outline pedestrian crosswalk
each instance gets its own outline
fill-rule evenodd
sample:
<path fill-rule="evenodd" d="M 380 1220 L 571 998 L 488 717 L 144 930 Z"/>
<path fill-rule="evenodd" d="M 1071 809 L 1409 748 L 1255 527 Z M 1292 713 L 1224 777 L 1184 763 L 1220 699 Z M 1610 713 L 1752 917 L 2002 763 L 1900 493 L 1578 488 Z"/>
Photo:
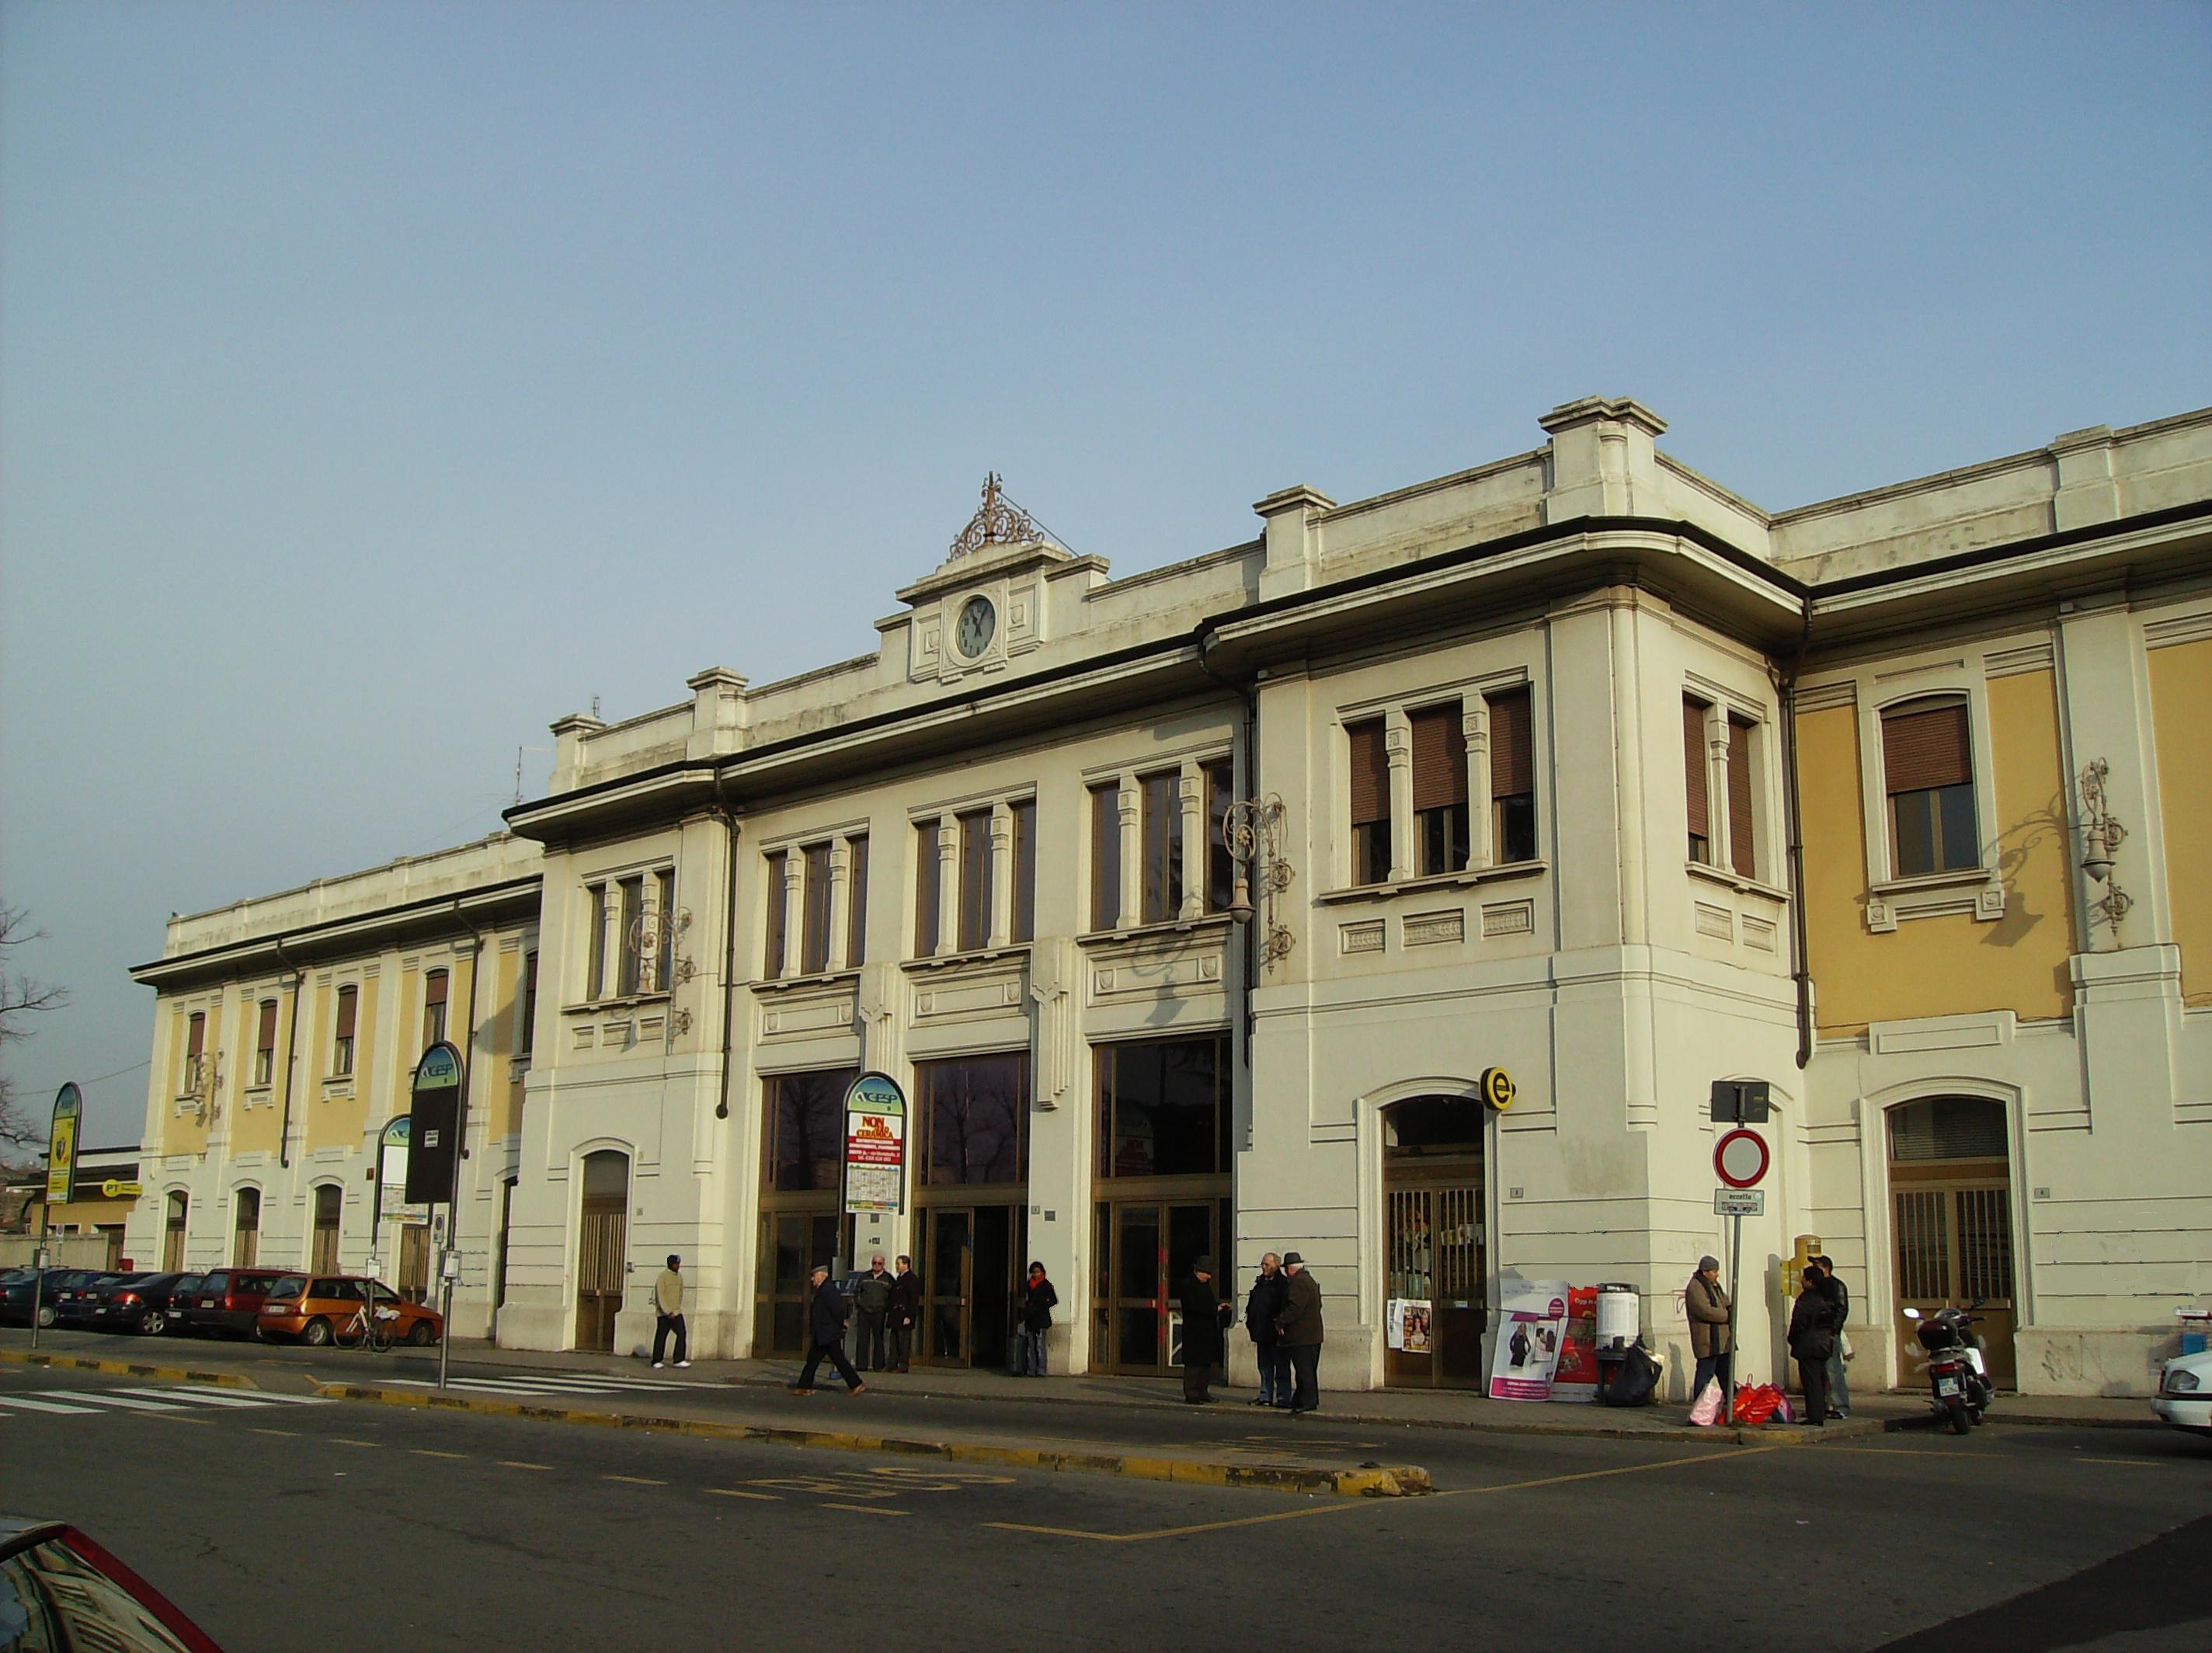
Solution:
<path fill-rule="evenodd" d="M 680 1390 L 704 1386 L 680 1380 L 574 1373 L 553 1374 L 519 1372 L 495 1376 L 455 1376 L 448 1378 L 446 1389 L 471 1393 L 544 1398 L 588 1396 L 641 1390 Z M 434 1380 L 394 1378 L 391 1382 L 411 1387 L 434 1388 Z"/>
<path fill-rule="evenodd" d="M 8 1412 L 51 1415 L 87 1415 L 102 1413 L 215 1413 L 272 1407 L 329 1405 L 323 1398 L 198 1386 L 153 1386 L 149 1387 L 40 1390 L 34 1392 L 0 1392 L 0 1415 Z"/>

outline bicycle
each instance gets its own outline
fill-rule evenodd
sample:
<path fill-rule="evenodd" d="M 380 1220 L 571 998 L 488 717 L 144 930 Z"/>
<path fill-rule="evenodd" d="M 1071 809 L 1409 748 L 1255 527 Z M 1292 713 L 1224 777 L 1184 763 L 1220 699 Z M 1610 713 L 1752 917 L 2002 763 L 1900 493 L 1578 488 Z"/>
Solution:
<path fill-rule="evenodd" d="M 376 1353 L 388 1351 L 394 1342 L 389 1325 L 399 1317 L 398 1310 L 364 1301 L 358 1306 L 351 1318 L 333 1331 L 334 1340 L 339 1346 L 346 1348 L 365 1347 Z"/>

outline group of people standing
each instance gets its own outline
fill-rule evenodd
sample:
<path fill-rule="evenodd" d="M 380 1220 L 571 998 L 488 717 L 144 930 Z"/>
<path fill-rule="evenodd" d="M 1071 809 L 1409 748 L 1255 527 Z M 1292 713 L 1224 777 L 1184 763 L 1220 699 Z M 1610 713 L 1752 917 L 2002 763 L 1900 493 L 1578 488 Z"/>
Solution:
<path fill-rule="evenodd" d="M 1318 1407 L 1318 1363 L 1324 1336 L 1322 1292 L 1299 1252 L 1293 1250 L 1279 1257 L 1274 1252 L 1263 1253 L 1259 1273 L 1246 1298 L 1246 1330 L 1255 1344 L 1259 1369 L 1259 1391 L 1250 1404 L 1306 1414 Z"/>
<path fill-rule="evenodd" d="M 1826 1255 L 1815 1255 L 1806 1263 L 1785 1337 L 1792 1358 L 1797 1363 L 1805 1401 L 1805 1423 L 1816 1426 L 1849 1415 L 1850 1396 L 1844 1368 L 1849 1346 L 1844 1329 L 1849 1311 L 1849 1291 Z M 1695 1364 L 1690 1389 L 1692 1401 L 1703 1395 L 1709 1381 L 1718 1381 L 1723 1405 L 1716 1424 L 1729 1422 L 1735 1346 L 1734 1306 L 1720 1281 L 1717 1259 L 1703 1255 L 1683 1294 Z"/>

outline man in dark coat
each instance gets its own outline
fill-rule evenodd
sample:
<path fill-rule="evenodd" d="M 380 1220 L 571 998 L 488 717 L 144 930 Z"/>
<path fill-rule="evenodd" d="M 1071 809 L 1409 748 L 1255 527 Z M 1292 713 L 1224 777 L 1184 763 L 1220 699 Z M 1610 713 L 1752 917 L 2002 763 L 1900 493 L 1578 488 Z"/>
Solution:
<path fill-rule="evenodd" d="M 1816 1427 L 1824 1425 L 1829 1410 L 1826 1365 L 1834 1350 L 1833 1301 L 1827 1291 L 1826 1278 L 1817 1264 L 1808 1261 L 1802 1271 L 1802 1287 L 1795 1304 L 1787 1331 L 1787 1346 L 1798 1364 L 1805 1403 L 1804 1422 Z"/>
<path fill-rule="evenodd" d="M 1845 1329 L 1849 1314 L 1850 1293 L 1830 1259 L 1824 1255 L 1811 1259 L 1823 1270 L 1825 1286 L 1832 1304 L 1832 1329 L 1835 1349 L 1827 1364 L 1826 1373 L 1830 1418 L 1842 1419 L 1849 1416 L 1850 1395 L 1845 1367 Z"/>
<path fill-rule="evenodd" d="M 1190 1273 L 1179 1289 L 1178 1298 L 1182 1315 L 1183 1399 L 1189 1404 L 1209 1404 L 1212 1399 L 1207 1391 L 1213 1367 L 1224 1358 L 1224 1332 L 1234 1316 L 1233 1304 L 1219 1297 L 1213 1285 L 1214 1261 L 1209 1255 L 1195 1258 Z"/>
<path fill-rule="evenodd" d="M 842 1349 L 848 1310 L 845 1297 L 831 1281 L 828 1265 L 817 1265 L 810 1275 L 813 1293 L 809 1310 L 810 1352 L 798 1381 L 791 1386 L 791 1393 L 811 1395 L 820 1364 L 826 1358 L 832 1362 L 851 1394 L 863 1393 L 866 1386 Z"/>
<path fill-rule="evenodd" d="M 1271 1251 L 1262 1255 L 1260 1272 L 1248 1296 L 1245 1314 L 1247 1330 L 1255 1345 L 1259 1374 L 1259 1392 L 1253 1406 L 1288 1405 L 1291 1392 L 1288 1357 L 1280 1346 L 1275 1322 L 1283 1304 L 1286 1285 L 1278 1255 Z"/>
<path fill-rule="evenodd" d="M 1294 1414 L 1312 1413 L 1318 1405 L 1317 1368 L 1324 1335 L 1322 1292 L 1297 1251 L 1285 1255 L 1285 1292 L 1284 1304 L 1277 1317 L 1279 1340 L 1287 1354 L 1293 1375 L 1293 1394 L 1288 1407 Z"/>
<path fill-rule="evenodd" d="M 896 1272 L 892 1288 L 892 1303 L 887 1319 L 890 1368 L 899 1372 L 908 1371 L 915 1329 L 921 1319 L 922 1306 L 921 1279 L 914 1271 L 910 1256 L 902 1255 L 896 1259 Z"/>

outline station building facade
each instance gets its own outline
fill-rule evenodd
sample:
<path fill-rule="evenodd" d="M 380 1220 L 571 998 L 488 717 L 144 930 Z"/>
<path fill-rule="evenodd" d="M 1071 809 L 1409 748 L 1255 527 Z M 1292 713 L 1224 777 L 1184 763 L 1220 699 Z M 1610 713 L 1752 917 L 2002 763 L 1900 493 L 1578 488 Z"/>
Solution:
<path fill-rule="evenodd" d="M 1778 1370 L 1785 1259 L 1816 1235 L 1853 1290 L 1860 1382 L 1909 1376 L 1904 1306 L 1984 1299 L 2005 1373 L 2041 1392 L 2141 1391 L 2173 1339 L 2172 1312 L 2212 1286 L 2212 875 L 2193 730 L 2212 714 L 2212 412 L 2065 436 L 2045 449 L 1784 513 L 1765 512 L 1673 459 L 1648 409 L 1595 397 L 1553 410 L 1538 449 L 1346 506 L 1302 486 L 1262 498 L 1255 540 L 1125 579 L 1048 539 L 993 487 L 949 556 L 898 593 L 870 653 L 773 684 L 703 671 L 684 702 L 623 723 L 563 718 L 548 794 L 509 811 L 509 836 L 172 925 L 158 988 L 143 1221 L 182 1203 L 180 1256 L 234 1250 L 243 1188 L 289 1212 L 266 1240 L 307 1257 L 334 1197 L 337 1255 L 367 1255 L 364 1164 L 422 1045 L 431 961 L 469 983 L 470 1127 L 457 1324 L 518 1346 L 635 1349 L 650 1338 L 647 1281 L 667 1251 L 685 1255 L 695 1347 L 712 1356 L 797 1352 L 813 1261 L 911 1254 L 926 1285 L 921 1358 L 988 1365 L 1003 1358 L 1013 1280 L 1033 1257 L 1060 1283 L 1054 1365 L 1108 1374 L 1165 1370 L 1175 1355 L 1171 1287 L 1201 1252 L 1246 1279 L 1264 1251 L 1301 1250 L 1324 1289 L 1328 1385 L 1476 1384 L 1499 1300 L 1519 1279 L 1633 1285 L 1654 1343 L 1682 1352 L 1681 1283 L 1723 1231 L 1714 1208 L 1712 1081 L 1764 1079 L 1774 1100 L 1765 1215 L 1744 1225 L 1744 1369 Z M 307 1001 L 301 1089 L 315 1103 L 347 972 L 381 989 L 379 1072 L 338 1122 L 274 1107 L 265 1012 Z M 896 1078 L 911 1103 L 905 1211 L 854 1218 L 841 1210 L 842 1097 L 863 1070 Z M 265 1084 L 213 1067 L 231 1120 L 185 1103 L 196 1012 Z M 1432 1305 L 1430 1351 L 1389 1349 L 1383 1308 L 1401 1297 Z"/>

